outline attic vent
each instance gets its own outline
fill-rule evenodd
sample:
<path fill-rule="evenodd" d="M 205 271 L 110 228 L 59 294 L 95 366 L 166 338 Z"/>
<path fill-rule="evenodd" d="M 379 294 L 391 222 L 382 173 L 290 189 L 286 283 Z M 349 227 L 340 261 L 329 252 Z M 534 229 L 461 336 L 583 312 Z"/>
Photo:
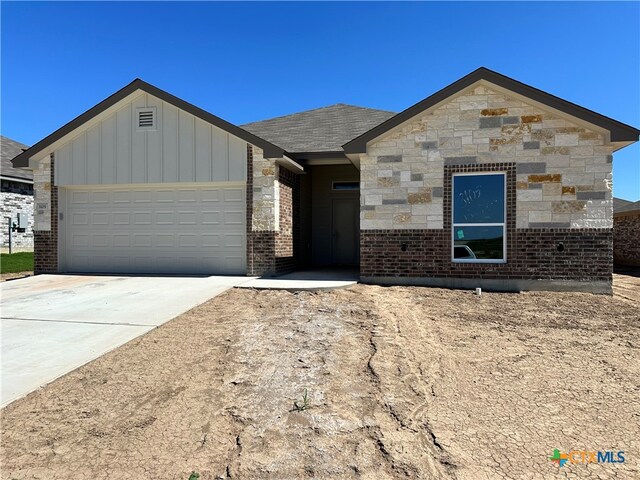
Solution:
<path fill-rule="evenodd" d="M 140 108 L 136 109 L 136 120 L 137 130 L 156 130 L 156 111 L 155 107 L 147 107 L 145 108 Z"/>

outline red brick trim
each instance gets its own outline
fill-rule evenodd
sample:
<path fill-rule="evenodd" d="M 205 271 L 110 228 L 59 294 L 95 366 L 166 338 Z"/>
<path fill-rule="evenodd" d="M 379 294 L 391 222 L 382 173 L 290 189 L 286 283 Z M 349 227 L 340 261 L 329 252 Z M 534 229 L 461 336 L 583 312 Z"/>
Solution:
<path fill-rule="evenodd" d="M 448 230 L 425 229 L 421 230 L 361 230 L 361 277 L 422 277 L 512 279 L 534 279 L 596 281 L 612 281 L 612 249 L 613 229 L 516 229 L 512 235 L 512 253 L 505 264 L 467 264 L 451 262 L 450 238 Z M 558 248 L 562 243 L 562 252 Z"/>

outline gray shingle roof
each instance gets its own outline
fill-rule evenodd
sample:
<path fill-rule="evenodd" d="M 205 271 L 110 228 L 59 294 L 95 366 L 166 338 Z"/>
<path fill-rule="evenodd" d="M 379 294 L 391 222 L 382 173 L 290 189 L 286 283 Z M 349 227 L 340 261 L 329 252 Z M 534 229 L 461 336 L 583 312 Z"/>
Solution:
<path fill-rule="evenodd" d="M 640 210 L 640 200 L 635 202 L 627 200 L 614 197 L 613 200 L 613 211 L 614 215 L 620 213 L 633 211 Z"/>
<path fill-rule="evenodd" d="M 17 142 L 4 136 L 0 136 L 0 167 L 1 169 L 0 174 L 3 176 L 32 180 L 33 176 L 30 170 L 17 169 L 13 167 L 11 160 L 21 153 L 24 149 L 28 148 L 27 145 Z"/>
<path fill-rule="evenodd" d="M 343 151 L 341 146 L 396 114 L 392 112 L 343 104 L 337 104 L 329 106 L 242 125 L 241 127 L 258 136 L 285 149 L 289 152 L 318 152 Z"/>

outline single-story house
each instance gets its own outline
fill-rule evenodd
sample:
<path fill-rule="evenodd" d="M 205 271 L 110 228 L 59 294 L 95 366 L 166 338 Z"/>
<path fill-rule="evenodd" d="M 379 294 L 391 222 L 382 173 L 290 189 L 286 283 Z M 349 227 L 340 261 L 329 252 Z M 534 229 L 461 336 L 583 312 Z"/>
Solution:
<path fill-rule="evenodd" d="M 1 223 L 0 232 L 0 250 L 4 253 L 8 251 L 9 245 L 9 219 L 17 220 L 19 213 L 24 223 L 22 227 L 13 229 L 11 236 L 12 251 L 32 251 L 34 247 L 33 236 L 33 199 L 34 195 L 33 182 L 33 173 L 29 170 L 15 168 L 10 161 L 29 147 L 4 136 L 0 136 L 0 219 Z"/>
<path fill-rule="evenodd" d="M 35 272 L 277 275 L 300 267 L 358 266 L 362 282 L 504 289 L 565 289 L 610 292 L 613 266 L 612 153 L 639 140 L 640 130 L 564 100 L 482 67 L 399 113 L 339 104 L 238 127 L 138 78 L 12 160 L 15 167 L 33 169 L 38 206 L 35 221 Z"/>
<path fill-rule="evenodd" d="M 614 263 L 615 265 L 640 267 L 640 201 L 632 202 L 624 199 L 614 198 L 613 203 Z"/>

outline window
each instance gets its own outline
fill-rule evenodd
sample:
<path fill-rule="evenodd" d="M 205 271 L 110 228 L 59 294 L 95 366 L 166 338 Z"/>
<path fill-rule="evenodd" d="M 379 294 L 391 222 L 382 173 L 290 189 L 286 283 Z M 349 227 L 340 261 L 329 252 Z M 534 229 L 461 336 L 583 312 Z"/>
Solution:
<path fill-rule="evenodd" d="M 452 179 L 453 183 L 452 216 L 452 261 L 457 262 L 488 263 L 506 263 L 505 194 L 506 175 L 502 173 L 483 173 L 481 174 L 454 174 Z"/>
<path fill-rule="evenodd" d="M 333 184 L 333 190 L 342 190 L 340 191 L 349 190 L 359 190 L 359 182 L 355 181 L 354 182 L 342 181 L 334 181 Z"/>
<path fill-rule="evenodd" d="M 156 130 L 156 111 L 155 107 L 146 107 L 142 108 L 136 108 L 136 128 L 138 131 L 145 130 Z"/>

